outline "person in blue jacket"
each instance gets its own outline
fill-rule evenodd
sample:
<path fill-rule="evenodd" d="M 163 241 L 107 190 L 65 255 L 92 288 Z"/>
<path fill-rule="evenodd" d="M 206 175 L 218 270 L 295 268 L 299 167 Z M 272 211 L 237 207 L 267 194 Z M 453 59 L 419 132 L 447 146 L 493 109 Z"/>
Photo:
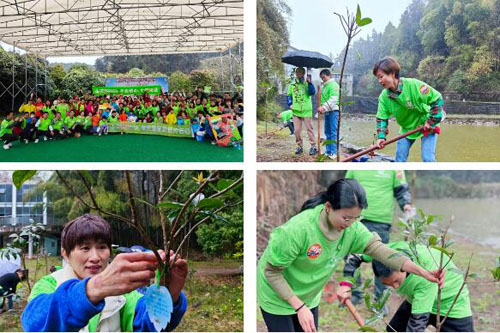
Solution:
<path fill-rule="evenodd" d="M 152 252 L 140 252 L 119 254 L 110 263 L 111 249 L 111 230 L 109 225 L 101 216 L 86 214 L 66 224 L 61 234 L 62 254 L 67 264 L 62 268 L 42 278 L 34 285 L 26 307 L 21 317 L 22 326 L 25 331 L 66 331 L 115 332 L 120 331 L 137 332 L 156 331 L 147 311 L 144 295 L 135 290 L 141 287 L 148 286 L 159 263 Z M 168 288 L 174 304 L 172 315 L 166 330 L 169 331 L 178 326 L 187 308 L 187 299 L 182 290 L 188 271 L 187 262 L 178 257 L 172 267 Z M 163 260 L 166 260 L 165 252 L 160 251 Z M 174 258 L 170 252 L 170 263 Z"/>

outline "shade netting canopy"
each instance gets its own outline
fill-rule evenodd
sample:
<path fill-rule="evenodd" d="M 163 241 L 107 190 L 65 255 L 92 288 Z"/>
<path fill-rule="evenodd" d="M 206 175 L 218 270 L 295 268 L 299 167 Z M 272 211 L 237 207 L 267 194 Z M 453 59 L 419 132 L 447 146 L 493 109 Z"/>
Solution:
<path fill-rule="evenodd" d="M 54 56 L 115 55 L 193 53 L 200 52 L 221 52 L 243 41 L 243 0 L 0 0 L 0 40 L 32 53 L 36 53 L 43 57 Z"/>

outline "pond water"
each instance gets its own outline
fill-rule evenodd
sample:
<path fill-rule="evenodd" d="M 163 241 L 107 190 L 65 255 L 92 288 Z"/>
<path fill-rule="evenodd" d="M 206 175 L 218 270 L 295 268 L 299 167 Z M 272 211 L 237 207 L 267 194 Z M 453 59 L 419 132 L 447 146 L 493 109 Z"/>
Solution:
<path fill-rule="evenodd" d="M 442 199 L 416 199 L 414 203 L 416 207 L 421 209 L 427 214 L 440 215 L 441 217 L 438 222 L 440 226 L 445 226 L 449 221 L 451 216 L 454 215 L 454 221 L 450 229 L 451 234 L 455 233 L 485 246 L 490 246 L 494 249 L 500 249 L 500 200 L 497 198 L 475 199 L 467 199 L 446 198 Z M 402 217 L 402 212 L 396 207 L 395 217 Z"/>
<path fill-rule="evenodd" d="M 481 161 L 500 161 L 500 130 L 499 126 L 480 126 L 443 123 L 441 125 L 442 131 L 438 138 L 437 145 L 436 158 L 438 162 L 457 162 L 464 161 L 468 162 Z M 374 140 L 375 126 L 375 120 L 353 119 L 343 119 L 341 135 L 344 142 L 364 147 L 368 147 Z M 420 140 L 417 140 L 411 148 L 410 153 L 409 161 L 414 162 L 421 162 L 421 157 Z M 398 135 L 399 127 L 394 121 L 391 121 L 389 127 L 389 139 Z M 394 156 L 395 152 L 396 143 L 394 143 L 379 152 L 389 155 Z"/>

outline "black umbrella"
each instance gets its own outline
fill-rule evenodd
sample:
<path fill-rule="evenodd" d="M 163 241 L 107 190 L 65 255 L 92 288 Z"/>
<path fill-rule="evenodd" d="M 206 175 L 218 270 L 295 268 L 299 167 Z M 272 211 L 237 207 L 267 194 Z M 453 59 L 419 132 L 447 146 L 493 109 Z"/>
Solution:
<path fill-rule="evenodd" d="M 288 50 L 281 58 L 282 62 L 298 67 L 315 68 L 330 68 L 333 64 L 332 60 L 329 57 L 317 52 L 301 50 Z"/>

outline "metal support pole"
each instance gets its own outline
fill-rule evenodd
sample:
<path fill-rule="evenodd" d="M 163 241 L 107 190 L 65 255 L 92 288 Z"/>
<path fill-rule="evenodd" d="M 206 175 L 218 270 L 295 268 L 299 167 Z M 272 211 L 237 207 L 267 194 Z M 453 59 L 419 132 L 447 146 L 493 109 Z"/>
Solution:
<path fill-rule="evenodd" d="M 11 111 L 14 112 L 15 94 L 15 60 L 16 52 L 15 54 L 16 48 L 16 44 L 14 41 L 13 48 L 13 53 L 12 72 L 12 102 Z"/>
<path fill-rule="evenodd" d="M 35 55 L 35 101 L 38 97 L 38 52 L 36 52 Z"/>
<path fill-rule="evenodd" d="M 240 67 L 240 80 L 242 85 L 244 81 L 243 78 L 243 72 L 244 64 L 241 53 L 241 42 L 242 41 L 238 40 L 238 56 Z"/>
<path fill-rule="evenodd" d="M 48 60 L 45 64 L 45 76 L 44 93 L 44 103 L 47 99 L 47 88 L 48 90 L 47 81 L 48 64 Z"/>
<path fill-rule="evenodd" d="M 28 54 L 26 51 L 25 56 L 25 78 L 24 95 L 24 100 L 26 104 L 27 102 L 27 90 L 28 84 L 27 73 L 27 69 L 28 65 L 27 62 Z"/>
<path fill-rule="evenodd" d="M 222 52 L 220 52 L 220 59 L 221 79 L 222 89 L 224 92 L 224 87 L 223 70 L 223 63 Z"/>
<path fill-rule="evenodd" d="M 232 53 L 232 49 L 230 46 L 229 51 L 229 61 L 230 71 L 229 76 L 231 87 L 231 89 L 233 89 L 235 85 L 234 86 L 233 71 L 233 60 Z"/>

